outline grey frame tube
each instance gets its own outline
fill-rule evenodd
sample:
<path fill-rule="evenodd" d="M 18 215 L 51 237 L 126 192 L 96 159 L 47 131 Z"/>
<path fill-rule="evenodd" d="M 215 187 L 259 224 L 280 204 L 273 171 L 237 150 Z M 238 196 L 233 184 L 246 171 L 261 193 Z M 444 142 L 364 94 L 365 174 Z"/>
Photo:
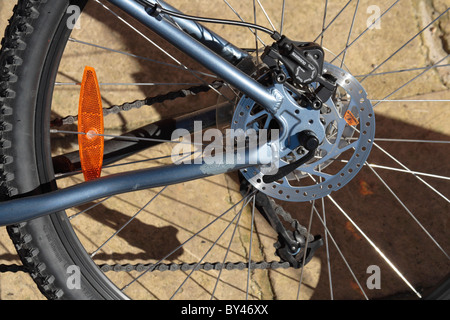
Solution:
<path fill-rule="evenodd" d="M 6 201 L 0 203 L 0 227 L 26 221 L 90 202 L 94 200 L 118 194 L 140 190 L 170 185 L 225 173 L 261 164 L 269 164 L 272 160 L 272 148 L 266 145 L 250 150 L 246 149 L 242 158 L 239 153 L 223 153 L 223 159 L 220 164 L 204 160 L 198 164 L 175 164 L 138 170 L 112 175 L 42 194 Z M 234 160 L 226 163 L 230 159 Z"/>
<path fill-rule="evenodd" d="M 210 30 L 201 24 L 195 21 L 164 15 L 166 19 L 173 22 L 184 31 L 231 63 L 235 65 L 244 59 L 249 57 L 248 53 L 235 46 L 220 36 Z M 158 4 L 165 9 L 176 12 L 181 12 L 164 1 L 158 0 Z M 152 3 L 155 3 L 155 0 L 148 0 Z"/>
<path fill-rule="evenodd" d="M 278 97 L 274 96 L 269 88 L 265 87 L 237 68 L 232 64 L 176 26 L 171 22 L 165 19 L 161 16 L 155 17 L 146 12 L 145 7 L 134 0 L 108 0 L 108 1 L 135 18 L 177 48 L 195 60 L 233 86 L 254 100 L 269 111 L 276 110 L 281 102 Z"/>

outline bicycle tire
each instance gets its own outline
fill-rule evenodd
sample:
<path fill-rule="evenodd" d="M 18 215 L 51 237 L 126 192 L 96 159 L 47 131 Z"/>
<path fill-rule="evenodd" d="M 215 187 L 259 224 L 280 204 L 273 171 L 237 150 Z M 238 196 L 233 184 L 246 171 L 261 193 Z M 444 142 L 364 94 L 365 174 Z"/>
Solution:
<path fill-rule="evenodd" d="M 45 117 L 41 101 L 46 99 L 41 95 L 22 94 L 26 92 L 47 92 L 41 88 L 55 75 L 49 66 L 59 60 L 54 58 L 62 54 L 68 35 L 66 9 L 71 3 L 82 7 L 86 1 L 41 1 L 20 1 L 14 9 L 14 14 L 6 31 L 0 56 L 2 63 L 2 92 L 0 103 L 2 110 L 2 135 L 3 147 L 1 152 L 3 159 L 8 159 L 8 163 L 3 163 L 2 168 L 3 186 L 2 193 L 3 198 L 44 192 L 52 189 L 51 177 L 47 176 L 42 154 L 48 151 L 46 145 L 38 145 L 44 140 L 40 135 L 43 131 L 36 127 L 38 122 L 27 121 L 41 116 Z M 101 272 L 95 272 L 96 268 L 88 265 L 93 261 L 82 256 L 80 244 L 62 236 L 73 231 L 64 230 L 65 213 L 61 213 L 7 227 L 8 232 L 13 241 L 23 263 L 45 297 L 52 299 L 109 299 L 126 298 L 123 294 L 106 284 Z M 67 273 L 67 267 L 75 264 L 81 268 L 83 290 L 67 290 L 67 282 L 72 274 Z M 27 137 L 30 132 L 37 132 L 33 140 Z M 54 39 L 50 43 L 43 39 Z M 30 171 L 26 168 L 36 168 Z"/>

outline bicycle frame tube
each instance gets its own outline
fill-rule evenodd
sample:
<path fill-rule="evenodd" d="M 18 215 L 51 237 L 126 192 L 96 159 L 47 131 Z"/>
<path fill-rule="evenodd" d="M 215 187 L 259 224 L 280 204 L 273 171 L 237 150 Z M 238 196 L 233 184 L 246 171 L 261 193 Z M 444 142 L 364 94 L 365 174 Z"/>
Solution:
<path fill-rule="evenodd" d="M 266 144 L 257 148 L 244 150 L 236 153 L 223 154 L 223 160 L 218 163 L 210 161 L 206 158 L 199 164 L 175 164 L 139 170 L 117 174 L 78 184 L 74 186 L 38 195 L 7 201 L 0 203 L 0 226 L 8 225 L 33 219 L 102 198 L 117 194 L 174 184 L 234 171 L 261 164 L 269 164 L 272 160 L 272 148 Z"/>
<path fill-rule="evenodd" d="M 222 57 L 234 65 L 236 65 L 244 59 L 249 57 L 248 53 L 233 45 L 223 38 L 202 25 L 194 21 L 175 17 L 164 16 L 167 20 L 172 21 L 185 32 Z M 164 1 L 158 0 L 158 4 L 162 6 L 165 9 L 175 12 L 179 12 L 178 10 L 165 2 Z M 156 1 L 154 0 L 146 2 L 154 3 Z"/>
<path fill-rule="evenodd" d="M 146 10 L 143 5 L 134 0 L 108 0 L 108 1 L 132 16 L 163 38 L 183 52 L 197 61 L 205 67 L 251 98 L 269 111 L 276 111 L 281 103 L 279 95 L 271 93 L 272 91 L 259 83 L 229 62 L 182 30 L 167 19 L 160 15 L 156 17 L 151 16 Z M 185 27 L 191 29 L 200 24 L 187 24 L 186 22 Z M 217 42 L 217 46 L 223 46 L 223 43 Z M 203 26 L 201 30 L 207 30 Z M 194 31 L 190 34 L 196 34 Z M 209 32 L 211 36 L 214 34 Z M 153 3 L 155 1 L 148 1 Z"/>

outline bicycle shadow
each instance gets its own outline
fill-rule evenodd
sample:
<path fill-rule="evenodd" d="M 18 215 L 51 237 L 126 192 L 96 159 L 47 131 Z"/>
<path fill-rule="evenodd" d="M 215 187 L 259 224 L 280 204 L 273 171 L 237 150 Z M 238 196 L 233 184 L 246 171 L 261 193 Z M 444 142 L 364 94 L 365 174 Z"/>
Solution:
<path fill-rule="evenodd" d="M 120 263 L 120 261 L 145 261 L 154 260 L 159 261 L 167 256 L 167 260 L 173 261 L 183 254 L 183 247 L 171 254 L 173 250 L 181 245 L 177 237 L 178 230 L 172 226 L 168 226 L 158 227 L 148 224 L 137 218 L 130 222 L 130 217 L 101 203 L 87 211 L 93 204 L 84 204 L 75 208 L 93 220 L 99 222 L 105 227 L 109 228 L 111 232 L 108 236 L 107 232 L 102 232 L 102 238 L 97 237 L 95 244 L 91 243 L 91 246 L 103 247 L 95 255 L 95 259 L 105 261 L 111 260 L 115 263 Z M 116 237 L 127 243 L 120 246 L 130 246 L 133 250 L 139 252 L 107 253 L 111 250 L 108 246 L 109 237 L 117 232 Z M 74 229 L 80 236 L 89 239 L 89 235 L 84 234 L 82 226 L 75 225 Z M 126 228 L 120 229 L 126 224 Z M 141 214 L 148 214 L 146 211 Z"/>

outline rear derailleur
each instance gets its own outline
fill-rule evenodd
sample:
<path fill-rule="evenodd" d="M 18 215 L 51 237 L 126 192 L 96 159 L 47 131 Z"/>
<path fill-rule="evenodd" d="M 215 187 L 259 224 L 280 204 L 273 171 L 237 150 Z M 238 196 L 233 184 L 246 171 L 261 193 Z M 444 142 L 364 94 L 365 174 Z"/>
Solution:
<path fill-rule="evenodd" d="M 278 240 L 274 245 L 276 250 L 275 253 L 281 260 L 281 262 L 288 262 L 292 268 L 300 268 L 310 262 L 316 251 L 323 245 L 323 241 L 320 235 L 314 236 L 309 233 L 306 227 L 303 226 L 271 198 L 261 192 L 257 192 L 255 196 L 255 206 L 261 214 L 278 234 Z M 254 188 L 239 173 L 241 182 L 241 193 L 247 193 L 250 188 Z M 292 230 L 286 228 L 280 217 L 290 226 Z"/>

